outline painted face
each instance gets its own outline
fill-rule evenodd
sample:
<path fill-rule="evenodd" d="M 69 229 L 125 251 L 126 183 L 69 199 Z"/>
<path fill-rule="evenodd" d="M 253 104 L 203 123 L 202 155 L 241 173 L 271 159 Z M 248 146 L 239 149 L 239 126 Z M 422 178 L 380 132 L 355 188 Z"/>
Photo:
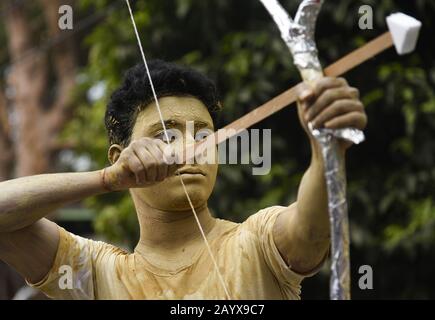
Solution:
<path fill-rule="evenodd" d="M 191 97 L 168 96 L 159 99 L 160 108 L 172 145 L 179 150 L 189 144 L 199 140 L 214 130 L 213 121 L 205 105 L 198 99 Z M 132 192 L 150 206 L 162 210 L 179 211 L 191 209 L 188 202 L 179 178 L 177 174 L 149 187 L 131 189 Z M 217 160 L 212 163 L 200 164 L 196 163 L 186 164 L 180 168 L 180 172 L 187 171 L 192 173 L 181 174 L 188 193 L 195 207 L 205 204 L 211 194 L 215 184 L 218 167 Z M 163 129 L 155 103 L 155 101 L 147 106 L 139 114 L 133 128 L 131 141 L 144 137 L 157 138 L 166 141 Z M 193 125 L 188 125 L 187 121 L 193 121 Z"/>

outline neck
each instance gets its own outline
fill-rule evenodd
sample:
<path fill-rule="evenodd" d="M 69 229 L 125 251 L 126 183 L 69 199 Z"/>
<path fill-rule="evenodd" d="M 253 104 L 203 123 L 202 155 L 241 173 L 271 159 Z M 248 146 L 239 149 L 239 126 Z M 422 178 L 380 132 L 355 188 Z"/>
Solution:
<path fill-rule="evenodd" d="M 183 211 L 167 211 L 151 207 L 136 195 L 132 194 L 136 209 L 140 226 L 140 239 L 136 249 L 140 252 L 149 248 L 168 251 L 178 250 L 180 247 L 184 247 L 189 244 L 198 243 L 198 240 L 202 240 L 200 231 L 197 222 L 191 209 Z M 194 209 L 203 230 L 206 235 L 212 228 L 216 221 L 211 215 L 206 203 Z"/>

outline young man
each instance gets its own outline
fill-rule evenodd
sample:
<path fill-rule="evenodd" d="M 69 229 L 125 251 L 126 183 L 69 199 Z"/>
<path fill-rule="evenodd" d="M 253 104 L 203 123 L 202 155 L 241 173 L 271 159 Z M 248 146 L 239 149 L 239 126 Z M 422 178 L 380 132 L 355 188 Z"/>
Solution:
<path fill-rule="evenodd" d="M 143 65 L 138 65 L 127 72 L 123 84 L 112 96 L 106 112 L 106 122 L 110 143 L 108 156 L 112 165 L 106 169 L 90 172 L 48 174 L 25 177 L 0 183 L 0 258 L 16 269 L 32 285 L 54 298 L 95 299 L 226 299 L 224 284 L 231 299 L 299 299 L 300 283 L 305 276 L 314 274 L 327 256 L 329 245 L 329 227 L 326 190 L 321 156 L 317 144 L 307 129 L 307 123 L 312 122 L 315 127 L 341 128 L 346 127 L 365 128 L 366 116 L 356 88 L 350 88 L 344 79 L 326 78 L 319 81 L 314 89 L 307 89 L 301 93 L 298 105 L 300 121 L 309 138 L 312 151 L 311 163 L 300 184 L 297 201 L 287 206 L 273 206 L 259 211 L 240 224 L 212 217 L 206 203 L 214 188 L 218 164 L 167 164 L 164 160 L 165 136 Z M 192 70 L 162 61 L 154 61 L 150 67 L 161 110 L 168 132 L 178 129 L 182 136 L 173 134 L 170 142 L 175 150 L 186 143 L 192 143 L 200 131 L 208 132 L 214 129 L 212 117 L 221 105 L 214 84 L 204 76 Z M 137 214 L 140 226 L 140 239 L 133 253 L 128 253 L 112 245 L 83 238 L 70 233 L 44 217 L 52 211 L 70 202 L 106 192 L 129 189 Z M 223 285 L 207 251 L 176 171 L 180 173 L 207 238 L 223 279 Z M 65 266 L 72 269 L 72 287 L 59 285 Z M 194 121 L 194 132 L 186 131 L 186 121 Z M 343 157 L 349 144 L 343 142 L 340 149 Z"/>

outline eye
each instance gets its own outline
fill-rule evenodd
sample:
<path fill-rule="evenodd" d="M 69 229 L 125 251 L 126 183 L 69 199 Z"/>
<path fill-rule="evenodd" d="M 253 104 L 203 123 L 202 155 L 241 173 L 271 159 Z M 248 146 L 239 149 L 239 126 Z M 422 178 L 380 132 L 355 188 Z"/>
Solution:
<path fill-rule="evenodd" d="M 179 130 L 175 129 L 166 129 L 167 137 L 164 131 L 161 131 L 154 136 L 154 138 L 159 139 L 166 143 L 172 143 L 180 137 L 180 135 Z M 169 138 L 169 142 L 168 140 Z"/>
<path fill-rule="evenodd" d="M 212 134 L 213 134 L 213 130 L 209 129 L 202 129 L 198 131 L 197 132 L 195 135 L 195 141 L 200 141 L 204 139 L 208 136 Z"/>

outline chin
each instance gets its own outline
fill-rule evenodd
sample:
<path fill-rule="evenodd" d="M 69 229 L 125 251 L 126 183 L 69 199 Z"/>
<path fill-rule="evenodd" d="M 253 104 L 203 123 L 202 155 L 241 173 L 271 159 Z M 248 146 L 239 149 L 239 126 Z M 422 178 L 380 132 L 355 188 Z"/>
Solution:
<path fill-rule="evenodd" d="M 160 188 L 152 190 L 142 189 L 145 192 L 144 195 L 148 204 L 153 207 L 161 210 L 174 211 L 185 211 L 191 209 L 190 205 L 180 181 L 176 181 L 171 187 Z M 193 183 L 183 180 L 188 194 L 195 209 L 206 204 L 211 192 L 203 183 Z"/>
<path fill-rule="evenodd" d="M 182 189 L 180 194 L 178 191 L 176 194 L 168 194 L 168 198 L 164 205 L 169 205 L 173 211 L 184 211 L 192 209 L 186 195 Z M 200 189 L 196 187 L 191 187 L 186 184 L 186 188 L 190 199 L 194 207 L 197 208 L 203 206 L 206 202 L 207 204 L 208 196 L 204 191 L 204 189 Z"/>

